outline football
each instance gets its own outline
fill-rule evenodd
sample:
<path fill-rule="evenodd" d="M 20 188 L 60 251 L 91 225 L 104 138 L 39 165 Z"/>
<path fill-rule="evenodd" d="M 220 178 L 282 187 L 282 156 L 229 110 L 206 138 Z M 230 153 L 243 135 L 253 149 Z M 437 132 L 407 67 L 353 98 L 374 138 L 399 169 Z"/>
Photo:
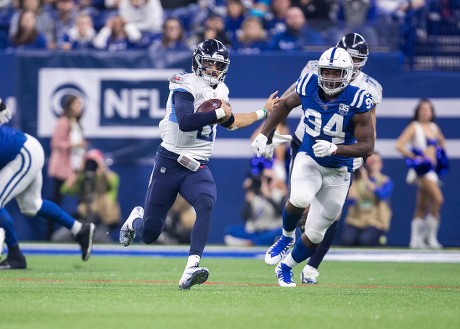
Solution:
<path fill-rule="evenodd" d="M 208 112 L 213 111 L 221 107 L 222 103 L 223 102 L 219 99 L 211 99 L 204 102 L 198 107 L 197 112 Z"/>

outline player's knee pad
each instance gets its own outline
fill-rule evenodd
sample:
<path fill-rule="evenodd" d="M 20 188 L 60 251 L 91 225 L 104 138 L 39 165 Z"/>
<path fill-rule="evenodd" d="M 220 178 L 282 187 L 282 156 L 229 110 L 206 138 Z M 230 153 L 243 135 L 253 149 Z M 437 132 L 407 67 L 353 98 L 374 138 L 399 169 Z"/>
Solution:
<path fill-rule="evenodd" d="M 30 217 L 32 217 L 36 215 L 40 209 L 43 203 L 42 199 L 33 201 L 30 200 L 26 200 L 28 201 L 23 200 L 20 202 L 18 202 L 20 211 L 23 215 Z"/>
<path fill-rule="evenodd" d="M 321 243 L 324 237 L 325 231 L 318 231 L 314 229 L 310 228 L 306 228 L 305 234 L 312 243 L 317 244 Z"/>
<path fill-rule="evenodd" d="M 311 203 L 313 198 L 313 196 L 311 196 L 306 193 L 291 192 L 291 194 L 289 198 L 289 202 L 294 206 L 298 208 L 304 209 L 308 207 Z"/>
<path fill-rule="evenodd" d="M 214 207 L 215 203 L 215 199 L 211 196 L 207 194 L 203 194 L 199 196 L 198 196 L 193 205 L 194 208 L 197 214 L 197 218 L 198 216 L 202 216 L 206 217 L 206 214 L 210 214 L 210 213 Z"/>

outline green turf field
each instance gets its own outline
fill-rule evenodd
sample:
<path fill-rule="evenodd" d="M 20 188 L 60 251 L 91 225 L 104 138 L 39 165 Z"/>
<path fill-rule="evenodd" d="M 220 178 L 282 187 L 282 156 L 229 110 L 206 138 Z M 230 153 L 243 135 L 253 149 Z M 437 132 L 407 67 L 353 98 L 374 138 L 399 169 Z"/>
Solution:
<path fill-rule="evenodd" d="M 299 285 L 295 288 L 278 288 L 272 268 L 259 259 L 211 258 L 204 259 L 201 265 L 210 268 L 210 276 L 207 285 L 195 286 L 189 291 L 180 291 L 177 286 L 185 262 L 184 258 L 94 256 L 87 262 L 81 262 L 78 256 L 41 256 L 27 255 L 29 269 L 23 271 L 19 270 L 1 271 L 0 328 L 5 329 L 64 328 L 104 329 L 123 328 L 217 328 L 341 328 L 409 328 L 414 329 L 427 328 L 460 329 L 460 263 L 419 263 L 347 262 L 325 261 L 320 268 L 320 283 L 316 285 Z M 300 265 L 295 271 L 295 282 L 299 282 Z"/>

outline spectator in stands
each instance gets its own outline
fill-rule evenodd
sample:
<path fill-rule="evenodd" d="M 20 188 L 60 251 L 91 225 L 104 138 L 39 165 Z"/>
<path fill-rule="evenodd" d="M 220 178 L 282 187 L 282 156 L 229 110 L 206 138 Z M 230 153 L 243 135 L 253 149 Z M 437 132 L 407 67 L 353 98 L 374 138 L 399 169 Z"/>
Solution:
<path fill-rule="evenodd" d="M 196 0 L 161 0 L 161 5 L 163 9 L 165 18 L 176 18 L 180 20 L 185 30 L 191 30 L 195 29 L 198 23 L 203 21 L 206 17 L 207 11 L 203 9 L 205 9 L 203 4 L 199 4 L 204 1 Z M 211 4 L 207 4 L 208 8 Z"/>
<path fill-rule="evenodd" d="M 279 179 L 271 167 L 272 165 L 271 161 L 261 157 L 255 157 L 252 161 L 252 172 L 244 181 L 243 186 L 245 193 L 245 201 L 242 212 L 242 217 L 245 221 L 245 225 L 232 225 L 227 228 L 224 240 L 227 245 L 238 246 L 271 245 L 275 240 L 281 236 L 282 228 L 282 223 L 281 212 L 287 196 L 287 186 L 283 180 Z"/>
<path fill-rule="evenodd" d="M 64 49 L 66 44 L 65 39 L 65 35 L 69 33 L 70 29 L 75 26 L 75 19 L 77 15 L 78 11 L 78 7 L 74 0 L 56 0 L 55 4 L 56 10 L 52 13 L 52 17 L 54 22 L 54 32 L 53 37 L 50 41 L 49 48 L 54 49 L 52 48 Z"/>
<path fill-rule="evenodd" d="M 400 135 L 397 141 L 396 148 L 406 159 L 406 163 L 410 169 L 408 173 L 407 182 L 417 184 L 416 203 L 414 214 L 411 225 L 411 231 L 410 248 L 429 248 L 438 249 L 443 247 L 438 241 L 437 237 L 440 221 L 440 211 L 444 201 L 444 197 L 439 184 L 439 175 L 444 173 L 447 169 L 445 151 L 446 144 L 444 135 L 438 125 L 434 122 L 435 116 L 435 110 L 433 105 L 429 99 L 421 99 L 415 109 L 413 118 L 409 124 Z"/>
<path fill-rule="evenodd" d="M 240 53 L 259 53 L 267 48 L 267 33 L 264 29 L 260 18 L 255 16 L 248 16 L 243 22 L 240 30 L 238 30 L 233 41 L 232 40 L 233 49 L 237 50 Z"/>
<path fill-rule="evenodd" d="M 291 0 L 272 0 L 270 8 L 271 9 L 269 14 L 265 15 L 264 20 L 264 29 L 268 31 L 272 35 L 279 33 L 286 32 L 286 16 L 287 10 L 291 7 L 292 3 Z"/>
<path fill-rule="evenodd" d="M 247 14 L 247 9 L 244 5 L 242 0 L 227 0 L 227 13 L 225 19 L 225 29 L 229 38 L 233 38 L 233 37 L 237 30 L 241 28 L 241 25 Z"/>
<path fill-rule="evenodd" d="M 118 13 L 124 20 L 127 23 L 132 25 L 143 33 L 152 35 L 161 34 L 163 22 L 163 9 L 159 0 L 119 0 Z"/>
<path fill-rule="evenodd" d="M 86 152 L 82 166 L 77 173 L 72 173 L 70 177 L 66 179 L 61 188 L 61 194 L 73 195 L 77 197 L 78 201 L 77 212 L 73 216 L 82 222 L 94 223 L 97 229 L 94 242 L 111 242 L 110 237 L 105 233 L 117 228 L 121 217 L 120 205 L 118 201 L 119 183 L 119 176 L 106 165 L 103 153 L 99 150 L 94 149 Z M 53 233 L 51 240 L 61 242 L 71 241 L 71 236 L 68 230 L 61 228 Z"/>
<path fill-rule="evenodd" d="M 196 29 L 199 31 L 193 36 L 190 37 L 191 45 L 195 46 L 205 40 L 210 39 L 215 39 L 220 41 L 227 47 L 231 47 L 231 41 L 227 34 L 227 32 L 225 29 L 225 22 L 223 17 L 217 14 L 211 14 L 205 20 L 203 25 L 205 25 L 200 29 Z"/>
<path fill-rule="evenodd" d="M 344 0 L 339 3 L 339 8 L 337 16 L 338 22 L 342 30 L 341 34 L 346 34 L 350 32 L 356 32 L 362 35 L 370 46 L 379 46 L 377 30 L 374 25 L 377 17 L 377 13 L 376 0 Z"/>
<path fill-rule="evenodd" d="M 36 20 L 36 16 L 34 12 L 30 11 L 23 11 L 20 15 L 18 21 L 18 28 L 15 34 L 11 38 L 9 43 L 9 47 L 17 49 L 47 49 L 47 41 L 45 35 L 41 33 L 37 30 Z"/>
<path fill-rule="evenodd" d="M 300 8 L 296 7 L 291 7 L 287 10 L 286 17 L 286 26 L 287 28 L 285 32 L 275 34 L 270 42 L 269 47 L 270 50 L 283 50 L 287 51 L 292 50 L 304 50 L 308 49 L 308 46 L 317 45 L 322 45 L 326 44 L 319 32 L 309 27 L 303 14 Z"/>
<path fill-rule="evenodd" d="M 19 0 L 19 8 L 15 10 L 14 14 L 11 20 L 9 27 L 9 34 L 10 38 L 16 33 L 18 29 L 18 25 L 19 17 L 22 12 L 27 10 L 35 13 L 36 17 L 36 26 L 38 32 L 44 34 L 47 40 L 52 40 L 53 35 L 54 23 L 50 15 L 49 11 L 44 10 L 40 0 Z"/>
<path fill-rule="evenodd" d="M 340 29 L 336 25 L 336 12 L 338 8 L 337 0 L 293 0 L 292 4 L 301 8 L 310 26 L 314 29 L 321 32 L 321 33 L 328 43 L 333 44 L 340 38 L 341 34 Z"/>
<path fill-rule="evenodd" d="M 176 18 L 169 18 L 164 21 L 163 27 L 163 31 L 161 39 L 157 39 L 153 41 L 148 50 L 152 52 L 160 53 L 165 56 L 168 56 L 164 53 L 167 51 L 190 51 L 186 43 L 184 30 L 182 24 L 180 20 Z"/>
<path fill-rule="evenodd" d="M 142 36 L 141 32 L 132 24 L 128 23 L 120 16 L 113 16 L 108 18 L 104 27 L 99 32 L 94 39 L 93 43 L 95 48 L 104 50 L 115 51 L 122 51 L 132 49 L 139 47 L 139 42 Z"/>
<path fill-rule="evenodd" d="M 84 12 L 82 12 L 77 15 L 75 22 L 75 26 L 70 29 L 68 33 L 64 34 L 64 41 L 62 49 L 67 50 L 73 49 L 74 50 L 90 49 L 94 48 L 93 44 L 93 40 L 96 36 L 96 32 L 93 26 L 93 22 L 91 16 Z"/>
<path fill-rule="evenodd" d="M 365 166 L 360 167 L 356 173 L 349 191 L 348 198 L 348 202 L 349 206 L 342 231 L 341 243 L 345 246 L 377 246 L 386 244 L 386 234 L 389 230 L 392 213 L 390 205 L 390 199 L 393 189 L 393 184 L 392 179 L 382 173 L 383 164 L 382 159 L 379 153 L 375 152 L 366 160 Z"/>
<path fill-rule="evenodd" d="M 63 111 L 56 124 L 51 140 L 51 153 L 48 166 L 48 175 L 52 180 L 53 184 L 51 200 L 59 205 L 61 202 L 62 196 L 60 190 L 63 183 L 68 178 L 76 171 L 80 169 L 83 161 L 83 157 L 87 146 L 87 142 L 84 137 L 83 129 L 80 122 L 83 112 L 83 101 L 80 97 L 73 95 L 67 95 L 63 101 Z"/>

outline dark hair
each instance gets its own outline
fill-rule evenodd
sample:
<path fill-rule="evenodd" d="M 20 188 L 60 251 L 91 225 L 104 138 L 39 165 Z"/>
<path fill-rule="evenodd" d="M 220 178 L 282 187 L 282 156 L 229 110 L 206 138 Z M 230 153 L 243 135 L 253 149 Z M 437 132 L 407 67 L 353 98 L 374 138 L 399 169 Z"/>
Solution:
<path fill-rule="evenodd" d="M 35 41 L 38 36 L 38 31 L 36 27 L 33 30 L 29 31 L 25 30 L 22 26 L 21 22 L 22 22 L 24 16 L 29 13 L 32 13 L 36 20 L 36 15 L 33 11 L 29 10 L 26 10 L 21 12 L 18 19 L 17 25 L 18 25 L 16 33 L 13 35 L 12 40 L 13 44 L 16 46 L 26 45 L 31 43 Z"/>
<path fill-rule="evenodd" d="M 432 114 L 431 120 L 429 121 L 434 121 L 435 119 L 435 109 L 432 103 L 429 99 L 425 98 L 421 98 L 423 99 L 420 99 L 415 109 L 414 114 L 411 120 L 412 121 L 417 121 L 419 118 L 419 114 L 421 107 L 423 103 L 428 103 L 430 106 Z"/>
<path fill-rule="evenodd" d="M 184 39 L 184 27 L 181 20 L 171 17 L 165 20 L 162 26 L 163 31 L 162 44 L 165 46 L 167 46 L 171 41 L 176 42 L 185 40 Z M 178 23 L 181 31 L 179 35 L 177 40 L 173 40 L 168 37 L 166 37 L 165 33 L 165 29 L 168 22 L 172 22 L 170 21 L 174 21 Z"/>
<path fill-rule="evenodd" d="M 67 116 L 65 117 L 70 118 L 72 117 L 71 110 L 71 106 L 79 97 L 75 95 L 71 94 L 67 94 L 69 95 L 65 95 L 62 100 L 62 105 L 63 109 L 62 116 Z M 81 114 L 76 117 L 76 120 L 79 121 L 81 117 Z"/>

